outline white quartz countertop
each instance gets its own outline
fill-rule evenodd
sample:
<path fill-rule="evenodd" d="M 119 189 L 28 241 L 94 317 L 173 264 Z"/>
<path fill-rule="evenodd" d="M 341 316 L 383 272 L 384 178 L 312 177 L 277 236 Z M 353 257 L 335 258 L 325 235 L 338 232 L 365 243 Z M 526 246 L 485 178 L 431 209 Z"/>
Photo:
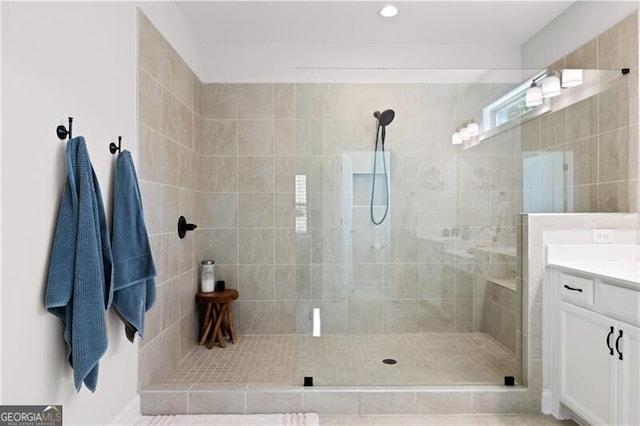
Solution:
<path fill-rule="evenodd" d="M 600 278 L 621 281 L 636 287 L 640 286 L 640 263 L 638 255 L 639 251 L 637 245 L 597 245 L 569 246 L 556 245 L 547 247 L 547 265 L 569 271 L 592 275 Z"/>

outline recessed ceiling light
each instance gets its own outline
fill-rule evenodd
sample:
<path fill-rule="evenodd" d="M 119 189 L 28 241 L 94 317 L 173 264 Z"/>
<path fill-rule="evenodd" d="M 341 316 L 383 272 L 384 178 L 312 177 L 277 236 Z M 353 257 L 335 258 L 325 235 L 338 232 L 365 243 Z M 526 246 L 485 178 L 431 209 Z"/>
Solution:
<path fill-rule="evenodd" d="M 379 11 L 380 16 L 385 17 L 392 17 L 397 15 L 398 14 L 398 10 L 395 6 L 391 5 L 387 5 Z"/>

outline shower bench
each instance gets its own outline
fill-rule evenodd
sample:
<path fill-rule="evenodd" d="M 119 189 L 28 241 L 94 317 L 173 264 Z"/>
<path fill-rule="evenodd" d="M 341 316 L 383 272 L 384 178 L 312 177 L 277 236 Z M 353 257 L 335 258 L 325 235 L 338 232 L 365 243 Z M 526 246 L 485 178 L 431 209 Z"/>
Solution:
<path fill-rule="evenodd" d="M 210 292 L 201 292 L 197 293 L 197 300 L 204 303 L 205 307 L 201 325 L 201 331 L 198 343 L 201 345 L 207 343 L 207 348 L 211 349 L 217 341 L 223 349 L 226 345 L 225 339 L 223 334 L 226 334 L 232 343 L 237 343 L 237 338 L 233 321 L 233 315 L 231 307 L 232 302 L 238 298 L 238 291 L 233 289 L 225 289 L 225 290 Z"/>

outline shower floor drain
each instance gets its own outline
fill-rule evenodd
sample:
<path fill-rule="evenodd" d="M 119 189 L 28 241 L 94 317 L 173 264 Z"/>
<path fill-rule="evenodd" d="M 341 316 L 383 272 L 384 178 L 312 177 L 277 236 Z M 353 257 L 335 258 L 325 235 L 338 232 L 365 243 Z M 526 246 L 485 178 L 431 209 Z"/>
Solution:
<path fill-rule="evenodd" d="M 383 363 L 392 365 L 397 363 L 398 362 L 394 359 L 386 358 L 388 359 L 383 359 Z"/>

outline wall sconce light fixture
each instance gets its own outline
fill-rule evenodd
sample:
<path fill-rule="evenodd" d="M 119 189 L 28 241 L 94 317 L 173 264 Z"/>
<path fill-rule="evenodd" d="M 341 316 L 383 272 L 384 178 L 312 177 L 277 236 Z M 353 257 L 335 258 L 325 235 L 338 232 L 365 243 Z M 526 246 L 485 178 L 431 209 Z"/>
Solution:
<path fill-rule="evenodd" d="M 535 80 L 533 80 L 530 88 L 526 90 L 525 99 L 525 105 L 528 107 L 533 107 L 541 105 L 543 103 L 542 90 L 538 85 L 537 87 Z"/>
<path fill-rule="evenodd" d="M 460 127 L 452 134 L 452 138 L 451 143 L 455 145 L 461 144 L 466 141 L 470 140 L 471 138 L 479 136 L 480 130 L 479 125 L 473 121 L 469 121 Z"/>
<path fill-rule="evenodd" d="M 557 96 L 561 94 L 561 85 L 560 78 L 554 74 L 549 74 L 542 82 L 542 98 L 548 98 Z"/>
<path fill-rule="evenodd" d="M 452 139 L 451 142 L 453 145 L 457 145 L 463 143 L 463 140 L 461 136 L 459 131 L 455 131 L 452 135 Z"/>
<path fill-rule="evenodd" d="M 583 69 L 563 69 L 561 77 L 562 79 L 561 84 L 562 88 L 567 88 L 579 86 L 583 83 Z"/>
<path fill-rule="evenodd" d="M 468 123 L 466 127 L 467 130 L 470 137 L 478 136 L 479 134 L 479 125 L 475 122 L 471 121 L 473 122 Z"/>

